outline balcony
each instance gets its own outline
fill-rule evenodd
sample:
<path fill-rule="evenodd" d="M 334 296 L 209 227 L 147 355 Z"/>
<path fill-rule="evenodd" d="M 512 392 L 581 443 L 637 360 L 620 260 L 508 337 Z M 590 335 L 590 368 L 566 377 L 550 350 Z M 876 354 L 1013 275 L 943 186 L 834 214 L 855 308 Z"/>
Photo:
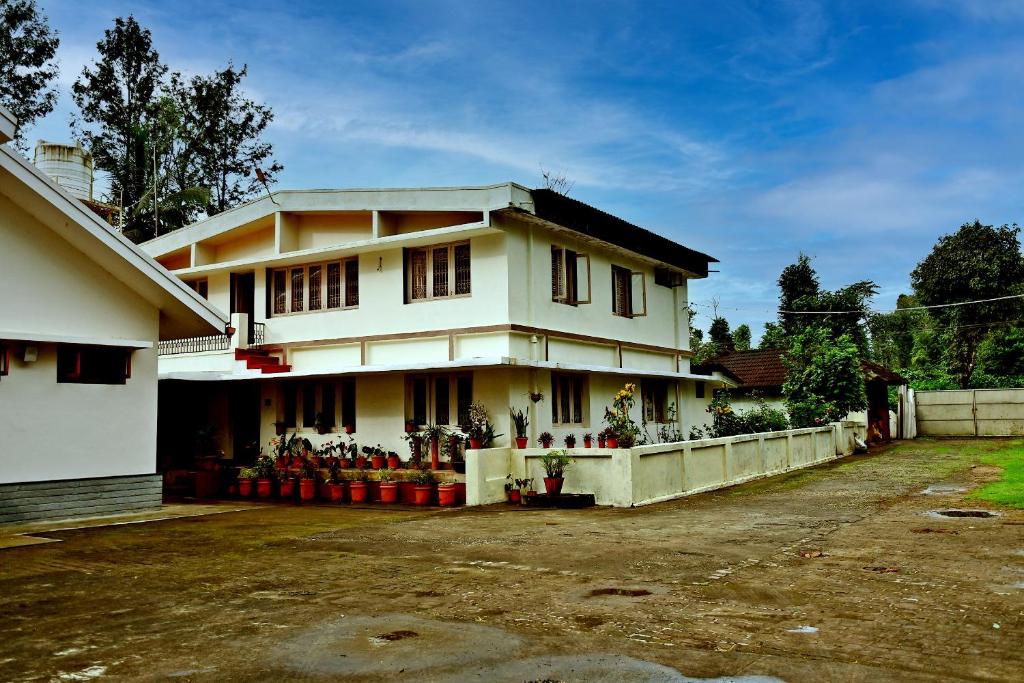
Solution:
<path fill-rule="evenodd" d="M 158 345 L 158 355 L 165 356 L 182 354 L 232 350 L 233 335 L 219 334 L 186 338 L 173 340 L 160 341 Z M 252 349 L 259 349 L 263 347 L 265 338 L 265 323 L 252 323 L 251 330 L 246 330 L 243 325 L 239 327 L 239 333 L 247 333 L 249 338 L 246 347 Z"/>

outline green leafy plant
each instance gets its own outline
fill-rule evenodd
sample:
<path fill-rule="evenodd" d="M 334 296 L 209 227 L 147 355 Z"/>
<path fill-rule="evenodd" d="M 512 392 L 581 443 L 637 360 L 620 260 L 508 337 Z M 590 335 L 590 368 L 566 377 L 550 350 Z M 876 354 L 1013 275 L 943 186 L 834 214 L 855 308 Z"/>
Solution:
<path fill-rule="evenodd" d="M 618 391 L 613 399 L 613 405 L 611 409 L 605 407 L 605 420 L 614 435 L 618 440 L 620 447 L 628 448 L 635 444 L 640 429 L 631 417 L 632 410 L 635 405 L 636 384 L 627 382 L 622 389 Z"/>
<path fill-rule="evenodd" d="M 251 467 L 244 467 L 240 469 L 238 476 L 239 479 L 254 479 L 258 478 L 258 473 L 256 469 Z"/>
<path fill-rule="evenodd" d="M 388 468 L 383 468 L 378 471 L 378 476 L 380 481 L 386 483 L 392 482 L 396 480 L 396 475 L 395 470 Z"/>
<path fill-rule="evenodd" d="M 538 436 L 537 442 L 543 446 L 548 446 L 553 443 L 554 439 L 553 435 L 548 431 L 544 431 Z"/>
<path fill-rule="evenodd" d="M 833 339 L 827 329 L 811 327 L 792 338 L 789 353 L 782 358 L 788 372 L 783 390 L 791 422 L 795 428 L 817 426 L 841 419 L 850 412 L 865 409 L 867 405 L 863 374 L 860 367 L 860 354 L 857 346 L 851 337 L 845 334 Z"/>
<path fill-rule="evenodd" d="M 540 457 L 541 463 L 545 469 L 547 478 L 562 478 L 564 474 L 564 470 L 574 462 L 568 455 L 565 450 L 552 450 Z"/>
<path fill-rule="evenodd" d="M 435 480 L 433 474 L 429 469 L 424 468 L 415 471 L 411 478 L 412 482 L 418 485 L 428 485 L 433 484 Z"/>
<path fill-rule="evenodd" d="M 515 431 L 517 438 L 526 438 L 529 421 L 527 413 L 520 409 L 514 409 L 510 407 L 510 415 Z"/>
<path fill-rule="evenodd" d="M 564 444 L 567 448 L 574 448 L 576 444 L 576 436 L 570 433 L 565 436 L 563 440 Z"/>
<path fill-rule="evenodd" d="M 267 455 L 261 454 L 256 461 L 253 468 L 258 479 L 274 479 L 276 474 L 275 462 L 273 458 Z"/>

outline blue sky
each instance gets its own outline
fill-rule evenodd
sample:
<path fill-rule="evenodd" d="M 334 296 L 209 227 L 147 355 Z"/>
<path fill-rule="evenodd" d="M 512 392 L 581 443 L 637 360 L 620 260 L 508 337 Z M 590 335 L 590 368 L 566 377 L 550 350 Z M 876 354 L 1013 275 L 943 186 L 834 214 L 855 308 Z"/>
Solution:
<path fill-rule="evenodd" d="M 187 73 L 212 71 L 231 60 L 250 67 L 249 95 L 272 106 L 278 116 L 268 134 L 284 167 L 279 188 L 472 185 L 512 180 L 537 187 L 542 166 L 575 180 L 573 196 L 720 258 L 719 272 L 690 286 L 702 328 L 708 325 L 712 297 L 732 324 L 750 323 L 757 337 L 777 304 L 777 274 L 803 250 L 813 256 L 824 286 L 833 288 L 867 277 L 882 287 L 875 306 L 888 309 L 908 286 L 908 274 L 939 236 L 974 218 L 997 224 L 1020 221 L 1024 204 L 1024 42 L 1024 0 L 919 0 L 903 2 L 817 2 L 802 0 L 687 2 L 257 2 L 40 1 L 59 33 L 62 95 L 59 107 L 29 135 L 54 140 L 68 138 L 69 85 L 95 54 L 95 43 L 115 16 L 132 13 L 153 32 L 156 47 L 171 68 Z"/>

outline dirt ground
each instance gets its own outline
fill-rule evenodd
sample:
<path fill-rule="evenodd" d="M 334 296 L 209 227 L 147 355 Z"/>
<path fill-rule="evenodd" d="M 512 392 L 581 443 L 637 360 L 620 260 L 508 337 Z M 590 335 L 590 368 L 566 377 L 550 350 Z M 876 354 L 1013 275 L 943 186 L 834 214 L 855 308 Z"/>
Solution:
<path fill-rule="evenodd" d="M 0 550 L 0 680 L 178 679 L 199 681 L 278 680 L 428 681 L 672 681 L 733 676 L 753 681 L 1024 680 L 1024 511 L 1002 509 L 992 518 L 944 518 L 927 514 L 936 509 L 983 506 L 964 498 L 966 490 L 996 475 L 990 468 L 972 467 L 980 451 L 1002 447 L 1006 441 L 917 441 L 748 485 L 639 509 L 531 510 L 502 506 L 455 510 L 391 510 L 322 506 L 274 506 L 155 522 L 42 533 L 58 542 Z"/>

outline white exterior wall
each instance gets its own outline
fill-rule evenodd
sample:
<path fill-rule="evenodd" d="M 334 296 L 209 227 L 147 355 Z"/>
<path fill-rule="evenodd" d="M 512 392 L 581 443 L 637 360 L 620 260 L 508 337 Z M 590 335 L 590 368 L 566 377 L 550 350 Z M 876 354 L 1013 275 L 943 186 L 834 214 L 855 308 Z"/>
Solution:
<path fill-rule="evenodd" d="M 19 209 L 5 195 L 0 196 L 0 291 L 8 292 L 0 317 L 0 330 L 69 337 L 152 341 L 153 347 L 134 351 L 132 358 L 132 376 L 125 385 L 57 384 L 55 345 L 25 342 L 38 348 L 38 361 L 23 363 L 17 353 L 25 344 L 14 345 L 10 374 L 0 379 L 0 422 L 4 445 L 0 450 L 0 483 L 23 482 L 148 473 L 155 472 L 157 396 L 157 360 L 155 344 L 159 334 L 158 311 L 34 218 Z"/>

